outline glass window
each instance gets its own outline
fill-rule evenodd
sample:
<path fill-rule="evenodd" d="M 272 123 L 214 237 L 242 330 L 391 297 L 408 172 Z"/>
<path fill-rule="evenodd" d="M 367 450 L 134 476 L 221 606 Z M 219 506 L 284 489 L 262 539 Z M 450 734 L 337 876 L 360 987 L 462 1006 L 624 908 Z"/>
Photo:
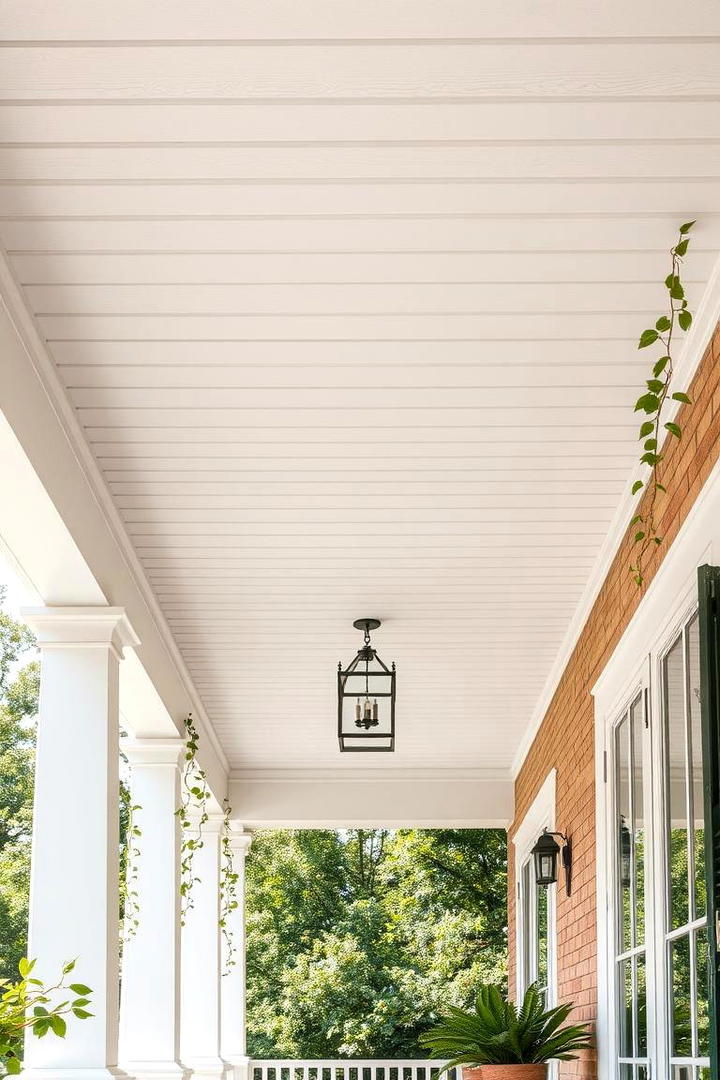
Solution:
<path fill-rule="evenodd" d="M 708 1065 L 708 972 L 704 854 L 702 750 L 699 692 L 699 619 L 694 615 L 673 644 L 663 661 L 663 713 L 665 737 L 665 803 L 667 810 L 665 854 L 665 874 L 667 889 L 666 943 L 668 971 L 668 1014 L 671 1018 L 670 1051 L 673 1075 L 699 1080 Z"/>

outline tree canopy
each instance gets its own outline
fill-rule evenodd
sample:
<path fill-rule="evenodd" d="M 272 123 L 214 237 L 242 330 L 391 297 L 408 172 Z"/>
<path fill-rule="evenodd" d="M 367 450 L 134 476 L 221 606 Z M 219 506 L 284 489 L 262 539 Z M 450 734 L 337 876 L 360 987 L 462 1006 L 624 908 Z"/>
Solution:
<path fill-rule="evenodd" d="M 0 609 L 0 978 L 15 978 L 19 962 L 26 950 L 33 792 L 35 729 L 34 721 L 39 693 L 39 664 L 33 657 L 34 638 L 27 628 Z M 0 585 L 0 608 L 6 591 Z"/>
<path fill-rule="evenodd" d="M 480 982 L 504 982 L 506 975 L 506 836 L 501 830 L 348 830 L 344 832 L 283 830 L 257 833 L 247 864 L 247 902 L 248 1052 L 254 1057 L 418 1057 L 418 1038 L 447 1003 L 469 1007 Z"/>

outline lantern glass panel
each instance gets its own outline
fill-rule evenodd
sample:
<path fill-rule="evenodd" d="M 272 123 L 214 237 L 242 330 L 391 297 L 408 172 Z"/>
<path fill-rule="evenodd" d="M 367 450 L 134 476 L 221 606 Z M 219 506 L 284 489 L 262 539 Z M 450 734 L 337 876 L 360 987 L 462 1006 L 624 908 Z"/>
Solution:
<path fill-rule="evenodd" d="M 543 886 L 554 884 L 557 880 L 557 856 L 554 852 L 544 851 L 535 854 L 536 877 L 537 884 Z"/>

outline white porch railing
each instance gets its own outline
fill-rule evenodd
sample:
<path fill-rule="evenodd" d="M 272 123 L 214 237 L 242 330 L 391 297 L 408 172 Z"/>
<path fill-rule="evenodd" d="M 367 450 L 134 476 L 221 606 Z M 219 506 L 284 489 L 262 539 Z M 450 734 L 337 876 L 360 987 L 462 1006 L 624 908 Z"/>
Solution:
<path fill-rule="evenodd" d="M 252 1059 L 249 1066 L 249 1080 L 437 1080 L 440 1068 L 445 1064 L 441 1059 L 399 1059 L 391 1060 L 369 1059 L 307 1060 L 286 1060 Z M 461 1080 L 460 1069 L 454 1069 L 447 1072 L 448 1080 Z"/>

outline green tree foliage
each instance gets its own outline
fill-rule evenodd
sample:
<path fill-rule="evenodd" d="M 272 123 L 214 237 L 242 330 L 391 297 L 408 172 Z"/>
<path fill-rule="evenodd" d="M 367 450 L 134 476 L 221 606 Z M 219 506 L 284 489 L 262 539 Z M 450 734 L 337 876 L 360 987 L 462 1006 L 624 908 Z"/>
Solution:
<path fill-rule="evenodd" d="M 345 832 L 281 830 L 257 835 L 247 865 L 248 936 L 248 1020 L 249 1054 L 258 1057 L 417 1057 L 417 1040 L 448 1003 L 468 1008 L 481 982 L 503 982 L 506 974 L 506 837 L 500 830 L 349 830 Z"/>
<path fill-rule="evenodd" d="M 26 950 L 34 766 L 35 718 L 39 691 L 39 663 L 32 659 L 34 640 L 29 630 L 0 610 L 0 978 L 12 978 Z M 4 598 L 4 589 L 0 588 L 0 607 Z"/>

